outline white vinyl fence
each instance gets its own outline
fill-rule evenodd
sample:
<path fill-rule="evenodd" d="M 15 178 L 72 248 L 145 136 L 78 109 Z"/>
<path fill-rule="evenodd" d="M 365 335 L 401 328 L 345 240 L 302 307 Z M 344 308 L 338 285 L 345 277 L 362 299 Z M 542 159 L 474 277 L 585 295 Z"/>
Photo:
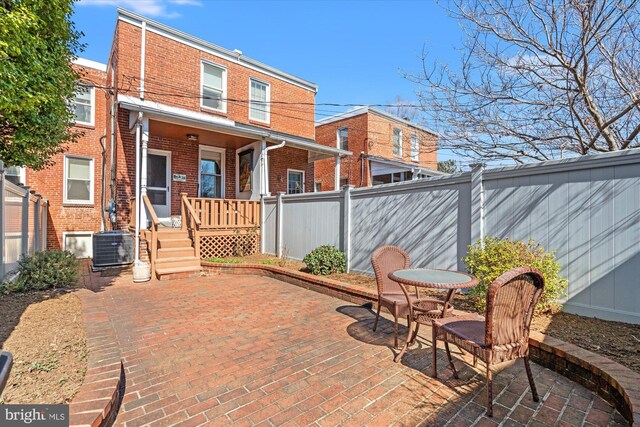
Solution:
<path fill-rule="evenodd" d="M 48 202 L 36 194 L 31 194 L 28 187 L 24 187 L 13 184 L 6 179 L 5 172 L 0 161 L 0 280 L 15 268 L 21 254 L 32 254 L 37 251 L 46 249 L 47 217 Z"/>
<path fill-rule="evenodd" d="M 346 252 L 349 271 L 371 274 L 370 255 L 376 247 L 387 244 L 400 245 L 410 253 L 413 266 L 464 270 L 463 259 L 469 245 L 484 236 L 539 241 L 547 250 L 554 250 L 568 280 L 568 297 L 564 305 L 565 311 L 612 320 L 640 323 L 640 220 L 640 149 L 622 152 L 486 170 L 479 166 L 468 172 L 454 175 L 358 189 L 346 188 L 341 191 L 265 197 L 263 201 L 263 252 L 299 259 L 319 245 L 334 245 Z"/>

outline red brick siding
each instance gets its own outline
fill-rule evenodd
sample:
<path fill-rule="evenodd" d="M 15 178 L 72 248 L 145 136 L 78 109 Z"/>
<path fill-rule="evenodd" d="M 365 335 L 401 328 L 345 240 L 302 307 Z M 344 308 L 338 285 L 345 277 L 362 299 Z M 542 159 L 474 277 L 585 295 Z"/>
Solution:
<path fill-rule="evenodd" d="M 437 138 L 431 134 L 390 120 L 372 113 L 365 113 L 356 116 L 316 127 L 316 142 L 327 146 L 336 147 L 337 141 L 337 130 L 341 127 L 349 127 L 349 149 L 354 155 L 341 158 L 341 178 L 348 178 L 348 184 L 360 187 L 369 185 L 369 164 L 365 161 L 364 170 L 364 179 L 361 179 L 363 167 L 361 157 L 363 153 L 422 166 L 435 169 L 437 165 Z M 320 182 L 323 191 L 334 189 L 335 159 L 327 159 L 316 162 L 315 169 L 315 181 Z M 393 155 L 393 127 L 398 127 L 402 129 L 403 146 L 401 158 Z M 419 161 L 415 162 L 411 160 L 411 152 L 410 139 L 412 133 L 417 133 L 420 144 Z"/>
<path fill-rule="evenodd" d="M 269 182 L 270 192 L 273 196 L 279 192 L 287 192 L 287 169 L 301 170 L 305 172 L 305 192 L 313 192 L 314 164 L 308 162 L 308 153 L 307 151 L 285 146 L 285 147 L 271 151 L 269 154 Z"/>
<path fill-rule="evenodd" d="M 316 127 L 316 142 L 320 144 L 333 147 L 337 147 L 337 130 L 342 127 L 348 127 L 348 149 L 354 155 L 341 158 L 340 172 L 341 178 L 347 178 L 348 184 L 360 187 L 367 185 L 366 176 L 364 180 L 361 179 L 361 154 L 367 152 L 369 140 L 367 115 L 364 114 Z M 335 186 L 334 180 L 335 174 L 335 159 L 326 159 L 316 162 L 315 168 L 315 181 L 321 183 L 321 187 L 323 191 L 334 190 Z"/>
<path fill-rule="evenodd" d="M 368 116 L 368 132 L 370 141 L 369 150 L 369 154 L 389 159 L 397 160 L 422 166 L 434 169 L 437 169 L 437 137 L 431 134 L 415 128 L 402 124 L 397 123 L 386 118 L 370 113 Z M 402 156 L 398 157 L 393 154 L 393 128 L 400 128 L 402 131 Z M 419 157 L 419 161 L 415 162 L 411 159 L 411 151 L 410 140 L 412 133 L 417 133 L 420 144 Z"/>
<path fill-rule="evenodd" d="M 273 130 L 311 139 L 314 137 L 314 92 L 212 55 L 147 30 L 146 47 L 145 80 L 146 99 L 195 111 L 226 117 L 234 121 L 267 127 Z M 140 73 L 140 49 L 141 29 L 119 20 L 118 25 L 118 73 L 123 79 L 120 86 L 122 93 L 137 95 Z M 200 107 L 201 59 L 221 65 L 227 69 L 227 110 L 226 114 L 216 112 Z M 251 77 L 270 83 L 270 100 L 282 103 L 303 103 L 309 105 L 290 105 L 277 103 L 272 105 L 269 125 L 251 121 L 248 116 L 248 103 L 243 101 L 249 100 L 249 86 Z"/>
<path fill-rule="evenodd" d="M 106 100 L 105 90 L 95 88 L 95 115 L 94 126 L 76 125 L 72 130 L 84 132 L 77 142 L 66 147 L 66 152 L 53 157 L 53 165 L 41 171 L 26 170 L 26 184 L 49 201 L 48 219 L 47 248 L 52 249 L 62 249 L 62 233 L 69 231 L 100 231 L 101 221 L 101 206 L 102 190 L 101 186 L 102 150 L 99 140 L 105 134 Z M 64 155 L 75 155 L 89 157 L 94 160 L 94 203 L 90 205 L 64 205 L 63 200 L 64 176 Z M 81 73 L 83 82 L 105 86 L 105 72 L 93 69 L 74 65 Z"/>

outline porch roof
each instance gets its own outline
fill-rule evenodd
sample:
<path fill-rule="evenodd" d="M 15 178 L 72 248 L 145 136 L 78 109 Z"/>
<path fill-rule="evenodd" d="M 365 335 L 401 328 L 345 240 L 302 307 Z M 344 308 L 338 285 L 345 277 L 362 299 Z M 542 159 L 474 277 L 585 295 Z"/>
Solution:
<path fill-rule="evenodd" d="M 404 171 L 414 171 L 430 176 L 441 176 L 447 174 L 427 167 L 425 167 L 420 165 L 393 160 L 371 155 L 366 156 L 371 162 L 379 164 L 379 167 L 375 168 L 372 164 L 372 173 L 377 174 L 383 174 Z"/>
<path fill-rule="evenodd" d="M 259 139 L 263 138 L 270 143 L 280 143 L 285 141 L 287 146 L 304 150 L 309 152 L 309 161 L 352 154 L 352 152 L 318 144 L 312 140 L 274 131 L 251 125 L 236 122 L 232 120 L 172 106 L 148 100 L 142 100 L 134 96 L 119 94 L 117 99 L 120 106 L 131 111 L 143 112 L 153 119 L 169 123 L 203 129 L 243 137 Z"/>

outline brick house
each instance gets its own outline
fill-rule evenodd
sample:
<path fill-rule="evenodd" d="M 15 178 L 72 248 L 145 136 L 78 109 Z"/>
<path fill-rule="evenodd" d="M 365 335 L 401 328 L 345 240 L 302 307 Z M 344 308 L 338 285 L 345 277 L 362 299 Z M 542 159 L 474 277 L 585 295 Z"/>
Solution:
<path fill-rule="evenodd" d="M 362 187 L 441 175 L 437 170 L 437 133 L 403 118 L 372 107 L 363 106 L 332 116 L 324 118 L 316 122 L 316 143 L 350 151 L 351 155 L 342 156 L 338 163 L 332 160 L 320 160 L 316 162 L 314 184 L 317 191 L 338 189 L 347 184 Z M 335 179 L 339 179 L 337 187 Z"/>
<path fill-rule="evenodd" d="M 212 252 L 212 228 L 218 228 L 229 246 L 231 228 L 257 227 L 260 196 L 279 192 L 296 193 L 313 191 L 314 161 L 348 155 L 348 151 L 315 143 L 314 106 L 317 87 L 312 83 L 244 56 L 240 50 L 230 51 L 129 11 L 119 9 L 110 55 L 106 65 L 80 59 L 77 64 L 86 74 L 75 102 L 77 117 L 76 126 L 85 132 L 81 140 L 55 159 L 55 166 L 40 172 L 26 171 L 26 182 L 51 202 L 48 247 L 74 249 L 79 256 L 91 256 L 90 235 L 101 230 L 131 230 L 136 237 L 136 259 L 151 259 L 152 268 L 170 273 L 199 269 L 200 241 Z M 181 246 L 179 240 L 191 242 Z"/>

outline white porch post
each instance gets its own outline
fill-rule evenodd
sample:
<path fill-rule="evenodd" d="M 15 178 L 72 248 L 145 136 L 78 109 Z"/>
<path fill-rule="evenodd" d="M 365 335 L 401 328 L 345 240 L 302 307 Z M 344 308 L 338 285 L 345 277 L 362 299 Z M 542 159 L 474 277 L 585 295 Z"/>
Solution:
<path fill-rule="evenodd" d="M 340 174 L 341 176 L 340 169 L 340 157 L 339 155 L 335 157 L 335 178 L 334 176 L 335 181 L 334 188 L 336 191 L 341 189 L 340 188 Z"/>
<path fill-rule="evenodd" d="M 260 141 L 260 152 L 259 163 L 260 172 L 259 170 L 260 181 L 259 185 L 260 191 L 261 196 L 269 196 L 268 186 L 267 165 L 267 159 L 266 142 L 264 138 Z"/>
<path fill-rule="evenodd" d="M 134 256 L 136 265 L 140 264 L 140 213 L 141 209 L 140 186 L 140 155 L 141 133 L 141 125 L 142 113 L 138 113 L 138 119 L 135 126 L 136 137 L 135 148 L 135 199 L 135 213 L 129 213 L 135 215 L 135 247 Z"/>
<path fill-rule="evenodd" d="M 149 120 L 147 117 L 143 117 L 142 121 L 141 136 L 141 150 L 140 185 L 140 197 L 141 201 L 140 218 L 140 224 L 142 228 L 147 228 L 147 212 L 142 200 L 147 194 L 147 162 L 148 152 L 149 130 Z"/>

